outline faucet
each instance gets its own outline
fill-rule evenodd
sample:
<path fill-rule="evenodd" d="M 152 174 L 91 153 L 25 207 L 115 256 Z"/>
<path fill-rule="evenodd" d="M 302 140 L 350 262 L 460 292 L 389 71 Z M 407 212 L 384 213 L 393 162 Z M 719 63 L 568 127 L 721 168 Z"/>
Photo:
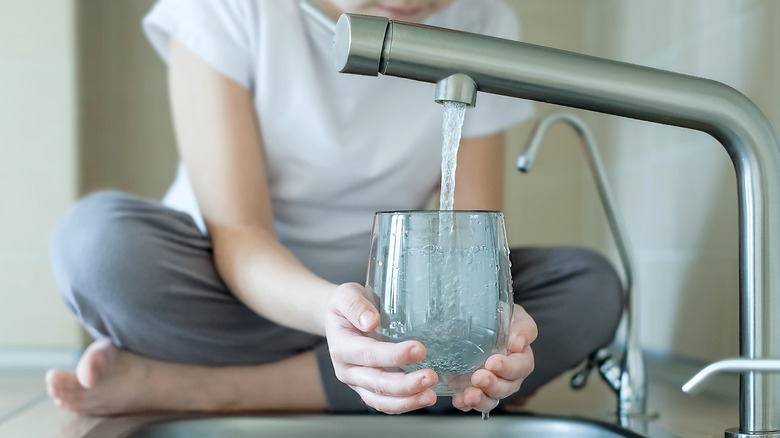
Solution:
<path fill-rule="evenodd" d="M 524 148 L 518 157 L 516 168 L 525 174 L 531 170 L 545 134 L 549 127 L 559 122 L 567 123 L 575 130 L 581 142 L 603 206 L 604 211 L 623 269 L 623 316 L 625 320 L 625 332 L 624 349 L 620 358 L 615 358 L 615 353 L 608 348 L 603 348 L 593 353 L 587 361 L 583 368 L 572 377 L 571 386 L 576 389 L 582 388 L 592 368 L 597 367 L 602 378 L 617 395 L 618 399 L 617 417 L 622 426 L 629 426 L 629 417 L 649 417 L 646 410 L 647 388 L 643 354 L 639 346 L 632 292 L 634 283 L 633 259 L 625 229 L 616 208 L 604 168 L 593 136 L 587 125 L 579 118 L 570 112 L 554 111 L 544 115 L 536 122 Z"/>
<path fill-rule="evenodd" d="M 755 104 L 737 90 L 716 81 L 503 39 L 369 16 L 343 14 L 334 29 L 333 52 L 336 69 L 340 72 L 373 76 L 381 74 L 438 84 L 437 89 L 452 89 L 453 75 L 466 75 L 478 91 L 533 100 L 707 132 L 723 146 L 732 159 L 738 183 L 740 276 L 740 359 L 744 361 L 740 381 L 740 427 L 725 431 L 726 437 L 780 438 L 780 376 L 767 371 L 766 360 L 780 359 L 780 188 L 780 144 L 771 124 Z"/>

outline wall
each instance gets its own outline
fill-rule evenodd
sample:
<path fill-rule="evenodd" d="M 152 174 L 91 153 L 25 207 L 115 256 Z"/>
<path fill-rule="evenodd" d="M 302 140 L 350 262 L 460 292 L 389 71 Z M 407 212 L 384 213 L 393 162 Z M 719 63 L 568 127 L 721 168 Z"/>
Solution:
<path fill-rule="evenodd" d="M 79 37 L 81 74 L 80 79 L 80 129 L 81 133 L 80 160 L 82 167 L 80 178 L 80 190 L 82 194 L 105 188 L 116 188 L 147 197 L 160 198 L 172 180 L 177 158 L 168 101 L 165 66 L 147 41 L 141 29 L 141 19 L 154 3 L 153 0 L 112 1 L 98 0 L 79 0 L 80 33 Z"/>
<path fill-rule="evenodd" d="M 0 135 L 0 200 L 0 225 L 0 349 L 10 347 L 66 346 L 78 343 L 79 332 L 74 321 L 62 304 L 56 292 L 48 258 L 48 239 L 55 222 L 77 195 L 76 67 L 75 22 L 75 0 L 38 0 L 34 1 L 0 0 Z"/>
<path fill-rule="evenodd" d="M 728 155 L 713 138 L 698 132 L 602 116 L 598 126 L 609 160 L 611 177 L 635 246 L 637 260 L 640 321 L 643 345 L 646 349 L 706 360 L 738 355 L 738 224 L 735 174 Z M 594 4 L 586 19 L 590 24 L 589 44 L 598 55 L 721 81 L 745 93 L 766 113 L 776 130 L 780 127 L 780 28 L 780 3 L 773 1 L 704 0 L 681 2 L 666 0 L 662 2 L 602 2 Z M 591 213 L 588 229 L 595 230 Z"/>
<path fill-rule="evenodd" d="M 711 137 L 697 132 L 596 114 L 581 114 L 590 124 L 601 150 L 636 256 L 638 307 L 642 346 L 647 350 L 702 360 L 711 360 L 738 354 L 738 275 L 736 186 L 733 168 L 725 151 Z M 541 32 L 556 32 L 565 42 L 550 45 L 563 48 L 569 43 L 575 51 L 710 78 L 729 84 L 753 99 L 768 116 L 777 130 L 780 125 L 780 25 L 780 2 L 768 0 L 702 0 L 681 2 L 673 0 L 649 2 L 609 0 L 578 1 L 581 14 L 569 15 L 577 6 L 562 2 L 512 1 L 529 29 L 528 22 L 565 20 L 553 30 L 540 27 Z M 565 232 L 560 225 L 579 230 L 566 236 L 566 241 L 595 247 L 616 260 L 600 205 L 579 169 L 561 156 L 551 158 L 551 169 L 535 168 L 534 172 L 548 172 L 550 183 L 539 183 L 539 192 L 510 207 L 514 228 L 520 230 L 521 243 L 558 244 Z M 530 191 L 532 183 L 509 178 L 510 191 Z M 545 147 L 573 148 L 572 140 L 549 139 Z M 579 180 L 584 183 L 580 192 L 575 186 L 567 195 L 559 191 L 556 183 L 570 186 Z M 521 126 L 516 129 L 517 138 L 524 139 Z M 562 201 L 570 206 L 559 207 Z"/>
<path fill-rule="evenodd" d="M 583 211 L 588 202 L 598 202 L 596 191 L 590 181 L 578 138 L 568 126 L 555 126 L 549 129 L 531 172 L 523 174 L 516 170 L 515 163 L 528 138 L 535 119 L 518 125 L 509 131 L 505 169 L 506 175 L 505 212 L 510 246 L 527 245 L 589 245 L 588 236 L 584 228 Z M 564 0 L 549 2 L 516 0 L 508 2 L 515 10 L 520 18 L 521 36 L 525 42 L 576 52 L 583 52 L 585 48 L 582 36 L 585 32 L 583 17 L 586 13 L 587 3 L 580 0 Z M 553 105 L 534 102 L 538 115 L 561 109 Z M 588 118 L 587 112 L 570 110 L 581 117 Z"/>

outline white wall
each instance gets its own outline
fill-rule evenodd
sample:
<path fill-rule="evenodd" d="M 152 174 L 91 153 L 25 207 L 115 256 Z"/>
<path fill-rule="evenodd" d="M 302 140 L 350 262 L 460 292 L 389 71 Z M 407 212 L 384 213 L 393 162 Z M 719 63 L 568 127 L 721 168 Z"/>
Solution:
<path fill-rule="evenodd" d="M 0 157 L 0 311 L 0 347 L 45 346 L 64 346 L 77 344 L 80 332 L 75 322 L 62 304 L 55 288 L 48 257 L 49 234 L 56 220 L 77 196 L 76 65 L 74 0 L 38 0 L 34 1 L 0 0 Z"/>
<path fill-rule="evenodd" d="M 605 158 L 611 182 L 635 249 L 638 275 L 637 291 L 642 345 L 647 350 L 705 360 L 737 355 L 738 277 L 736 185 L 733 168 L 724 149 L 707 134 L 595 114 L 586 114 Z M 572 5 L 567 2 L 512 1 L 527 24 L 551 15 L 567 23 L 554 27 L 559 36 L 585 53 L 709 78 L 728 83 L 755 101 L 778 130 L 780 118 L 780 2 L 769 0 L 660 0 L 651 2 L 608 0 L 579 1 L 581 14 L 570 16 Z M 562 224 L 579 228 L 579 234 L 567 236 L 568 241 L 595 247 L 614 256 L 599 202 L 587 184 L 558 199 L 556 182 L 570 185 L 583 176 L 560 156 L 549 171 L 553 192 L 540 192 L 524 204 L 513 206 L 513 227 L 523 230 L 523 223 L 540 225 L 539 238 L 526 228 L 521 235 L 522 240 L 556 244 L 561 240 L 555 231 Z M 543 198 L 556 198 L 549 203 L 568 203 L 561 213 L 573 216 L 562 220 L 557 209 L 546 207 Z M 530 183 L 509 180 L 515 191 Z M 539 8 L 545 12 L 537 17 L 530 13 Z M 563 146 L 552 140 L 545 147 Z M 567 148 L 577 147 L 568 140 Z"/>
<path fill-rule="evenodd" d="M 639 276 L 640 327 L 645 348 L 699 359 L 710 360 L 738 354 L 738 224 L 735 174 L 728 155 L 714 139 L 702 133 L 612 118 L 602 118 L 600 127 L 610 159 L 611 174 L 619 200 L 626 207 L 626 219 L 635 244 Z M 705 0 L 680 2 L 667 0 L 663 2 L 627 2 L 619 5 L 604 1 L 593 8 L 587 20 L 594 25 L 590 41 L 603 56 L 718 80 L 732 86 L 755 101 L 777 129 L 780 125 L 780 25 L 780 3 L 775 1 Z M 595 26 L 607 17 L 607 26 Z"/>

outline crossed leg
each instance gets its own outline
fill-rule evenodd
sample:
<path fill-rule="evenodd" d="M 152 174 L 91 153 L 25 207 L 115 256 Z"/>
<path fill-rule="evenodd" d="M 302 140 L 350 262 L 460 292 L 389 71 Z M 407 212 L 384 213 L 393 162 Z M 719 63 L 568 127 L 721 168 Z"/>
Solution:
<path fill-rule="evenodd" d="M 155 410 L 178 411 L 305 411 L 368 412 L 355 392 L 336 380 L 323 339 L 276 325 L 253 313 L 234 298 L 218 276 L 211 255 L 211 242 L 203 237 L 187 215 L 165 208 L 159 203 L 116 192 L 102 192 L 83 199 L 61 220 L 52 242 L 53 266 L 62 298 L 96 340 L 85 352 L 74 371 L 52 370 L 46 376 L 48 393 L 60 406 L 83 414 L 104 415 Z M 540 334 L 533 346 L 537 367 L 512 399 L 522 399 L 611 340 L 621 312 L 620 282 L 609 263 L 593 252 L 578 248 L 534 248 L 512 250 L 515 299 L 537 322 Z M 444 398 L 433 408 L 434 412 L 453 408 Z"/>

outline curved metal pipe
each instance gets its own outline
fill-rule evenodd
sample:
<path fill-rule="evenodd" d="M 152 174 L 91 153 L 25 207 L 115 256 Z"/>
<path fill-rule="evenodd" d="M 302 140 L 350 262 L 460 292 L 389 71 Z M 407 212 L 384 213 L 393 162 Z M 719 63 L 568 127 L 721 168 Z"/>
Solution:
<path fill-rule="evenodd" d="M 709 365 L 703 369 L 687 382 L 683 385 L 682 390 L 687 393 L 692 394 L 697 394 L 703 387 L 705 382 L 710 378 L 718 374 L 728 372 L 735 372 L 739 373 L 747 371 L 755 371 L 780 373 L 780 359 L 757 359 L 731 358 L 719 361 Z"/>
<path fill-rule="evenodd" d="M 632 290 L 634 281 L 633 259 L 623 223 L 616 209 L 614 200 L 603 165 L 600 159 L 596 143 L 590 130 L 582 120 L 571 113 L 563 112 L 551 112 L 541 117 L 535 125 L 523 150 L 517 158 L 517 169 L 523 172 L 529 172 L 535 162 L 535 159 L 548 128 L 555 123 L 564 122 L 573 128 L 580 139 L 593 178 L 605 211 L 606 217 L 616 245 L 624 272 L 624 290 L 628 291 Z M 627 300 L 631 297 L 627 296 Z"/>
<path fill-rule="evenodd" d="M 565 123 L 574 129 L 580 140 L 605 213 L 624 273 L 624 282 L 623 286 L 624 298 L 623 308 L 626 321 L 626 331 L 625 348 L 621 362 L 620 381 L 616 388 L 618 395 L 618 415 L 646 414 L 647 386 L 643 357 L 638 340 L 638 333 L 635 322 L 635 313 L 633 295 L 634 275 L 632 250 L 623 223 L 617 211 L 605 171 L 593 136 L 587 125 L 572 113 L 559 111 L 553 111 L 542 116 L 534 126 L 523 150 L 517 158 L 517 169 L 525 173 L 531 170 L 543 139 L 549 127 L 559 122 Z"/>

